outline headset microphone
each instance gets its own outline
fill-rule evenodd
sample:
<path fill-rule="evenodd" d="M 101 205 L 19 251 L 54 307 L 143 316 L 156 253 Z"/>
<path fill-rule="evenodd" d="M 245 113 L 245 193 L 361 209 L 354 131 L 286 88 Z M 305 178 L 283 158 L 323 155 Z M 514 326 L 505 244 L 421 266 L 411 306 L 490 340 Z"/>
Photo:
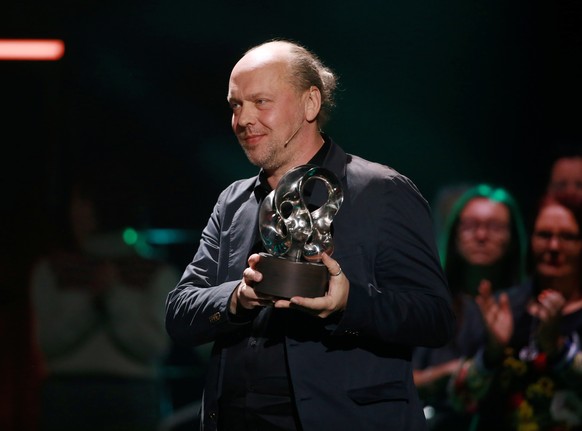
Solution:
<path fill-rule="evenodd" d="M 301 122 L 301 123 L 288 139 L 285 142 L 284 147 L 286 148 L 288 144 L 296 135 L 303 125 L 303 122 Z"/>

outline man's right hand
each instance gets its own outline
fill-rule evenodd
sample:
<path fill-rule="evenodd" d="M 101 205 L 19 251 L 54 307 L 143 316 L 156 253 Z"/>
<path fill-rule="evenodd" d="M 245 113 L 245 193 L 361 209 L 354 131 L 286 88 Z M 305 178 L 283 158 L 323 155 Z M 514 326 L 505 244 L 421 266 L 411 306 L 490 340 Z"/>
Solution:
<path fill-rule="evenodd" d="M 239 306 L 246 309 L 252 309 L 256 307 L 272 306 L 278 298 L 273 297 L 273 296 L 261 294 L 255 291 L 252 286 L 255 282 L 259 282 L 262 278 L 262 274 L 255 269 L 256 265 L 260 259 L 260 254 L 252 254 L 248 260 L 249 267 L 246 268 L 243 272 L 243 277 L 241 281 L 237 286 L 235 291 L 231 297 L 229 308 L 229 310 L 232 314 L 236 314 L 237 308 Z"/>

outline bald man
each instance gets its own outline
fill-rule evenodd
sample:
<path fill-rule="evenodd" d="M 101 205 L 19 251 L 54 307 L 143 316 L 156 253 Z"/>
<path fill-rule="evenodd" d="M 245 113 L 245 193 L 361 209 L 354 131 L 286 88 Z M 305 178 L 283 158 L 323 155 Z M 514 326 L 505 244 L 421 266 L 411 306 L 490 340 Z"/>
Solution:
<path fill-rule="evenodd" d="M 354 430 L 422 430 L 427 426 L 412 378 L 411 353 L 415 346 L 437 347 L 446 343 L 453 333 L 454 321 L 449 292 L 436 251 L 428 205 L 412 182 L 395 170 L 345 153 L 330 137 L 321 132 L 333 104 L 336 77 L 316 55 L 296 43 L 280 40 L 264 43 L 246 52 L 231 71 L 227 98 L 232 110 L 232 128 L 249 161 L 261 169 L 256 177 L 235 182 L 222 192 L 206 226 L 198 249 L 177 287 L 168 295 L 166 326 L 174 340 L 192 346 L 214 341 L 202 406 L 201 425 L 203 430 Z M 264 250 L 257 225 L 260 203 L 290 169 L 309 163 L 332 171 L 341 183 L 345 198 L 333 222 L 334 257 L 323 254 L 322 261 L 330 274 L 327 292 L 324 296 L 283 299 L 259 293 L 254 287 L 263 277 L 256 267 Z M 315 207 L 326 199 L 315 188 L 309 198 Z"/>

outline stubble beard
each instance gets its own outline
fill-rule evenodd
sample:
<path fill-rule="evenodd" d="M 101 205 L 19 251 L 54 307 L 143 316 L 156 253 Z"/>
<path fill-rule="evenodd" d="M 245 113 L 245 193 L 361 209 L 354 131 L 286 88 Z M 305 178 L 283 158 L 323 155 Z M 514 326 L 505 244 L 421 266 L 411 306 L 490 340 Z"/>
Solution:
<path fill-rule="evenodd" d="M 273 171 L 280 167 L 281 163 L 279 154 L 284 146 L 283 142 L 273 141 L 267 141 L 263 146 L 252 149 L 247 148 L 244 144 L 240 143 L 244 152 L 249 161 L 254 165 L 267 171 Z"/>

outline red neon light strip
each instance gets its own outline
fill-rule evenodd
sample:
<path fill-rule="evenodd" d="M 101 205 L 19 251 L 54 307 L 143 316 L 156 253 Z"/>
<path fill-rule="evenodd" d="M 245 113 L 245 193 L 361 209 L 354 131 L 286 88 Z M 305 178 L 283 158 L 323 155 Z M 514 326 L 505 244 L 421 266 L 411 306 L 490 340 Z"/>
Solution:
<path fill-rule="evenodd" d="M 65 47 L 63 40 L 51 39 L 0 39 L 0 60 L 45 60 L 52 61 L 59 60 L 64 55 Z"/>

